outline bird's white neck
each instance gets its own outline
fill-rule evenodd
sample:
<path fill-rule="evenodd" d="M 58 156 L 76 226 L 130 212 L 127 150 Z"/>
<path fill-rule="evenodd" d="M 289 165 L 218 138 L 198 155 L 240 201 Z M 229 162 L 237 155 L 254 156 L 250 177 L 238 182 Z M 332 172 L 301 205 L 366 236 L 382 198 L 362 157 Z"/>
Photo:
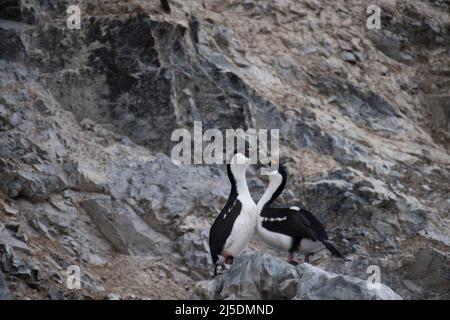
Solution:
<path fill-rule="evenodd" d="M 252 198 L 251 197 L 248 186 L 246 180 L 246 172 L 247 166 L 239 165 L 235 165 L 237 166 L 232 166 L 232 170 L 236 185 L 236 189 L 239 200 L 244 204 L 244 203 L 250 206 L 255 206 L 255 204 Z"/>
<path fill-rule="evenodd" d="M 238 195 L 243 196 L 250 196 L 250 194 L 246 180 L 246 178 L 245 173 L 240 176 L 235 176 L 236 180 L 236 186 Z"/>
<path fill-rule="evenodd" d="M 269 202 L 273 195 L 281 184 L 282 182 L 282 177 L 279 175 L 274 175 L 276 176 L 271 176 L 270 179 L 269 185 L 263 195 L 260 199 L 257 204 L 258 212 L 262 212 L 261 211 L 266 203 Z"/>
<path fill-rule="evenodd" d="M 234 178 L 236 183 L 236 187 L 238 195 L 250 194 L 249 191 L 246 180 L 246 171 L 247 167 L 243 165 L 236 165 L 231 167 Z"/>

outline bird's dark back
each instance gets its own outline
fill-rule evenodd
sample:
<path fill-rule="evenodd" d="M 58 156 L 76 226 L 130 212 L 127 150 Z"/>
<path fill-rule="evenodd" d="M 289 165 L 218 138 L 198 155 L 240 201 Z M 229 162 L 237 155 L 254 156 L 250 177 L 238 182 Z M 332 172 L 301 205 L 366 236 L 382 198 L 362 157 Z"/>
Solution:
<path fill-rule="evenodd" d="M 310 223 L 312 228 L 317 236 L 318 236 L 319 240 L 325 239 L 326 241 L 328 238 L 328 236 L 324 227 L 322 223 L 310 212 L 306 210 L 302 209 L 300 209 L 299 214 L 302 214 Z"/>

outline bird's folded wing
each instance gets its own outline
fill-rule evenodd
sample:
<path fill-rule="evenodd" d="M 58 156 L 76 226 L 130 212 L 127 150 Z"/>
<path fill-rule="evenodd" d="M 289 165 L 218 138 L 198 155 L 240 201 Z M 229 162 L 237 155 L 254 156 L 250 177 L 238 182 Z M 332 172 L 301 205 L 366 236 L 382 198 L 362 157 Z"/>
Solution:
<path fill-rule="evenodd" d="M 210 230 L 209 241 L 210 249 L 213 260 L 215 259 L 215 256 L 220 255 L 223 249 L 225 243 L 231 233 L 235 221 L 241 212 L 242 208 L 242 203 L 238 200 L 233 201 L 229 201 L 220 213 L 216 218 Z"/>
<path fill-rule="evenodd" d="M 297 211 L 285 208 L 267 208 L 262 211 L 261 215 L 263 219 L 262 223 L 263 227 L 270 231 L 279 233 L 296 238 L 308 238 L 313 240 L 317 240 L 317 236 L 311 226 L 308 220 L 302 215 L 297 212 Z"/>

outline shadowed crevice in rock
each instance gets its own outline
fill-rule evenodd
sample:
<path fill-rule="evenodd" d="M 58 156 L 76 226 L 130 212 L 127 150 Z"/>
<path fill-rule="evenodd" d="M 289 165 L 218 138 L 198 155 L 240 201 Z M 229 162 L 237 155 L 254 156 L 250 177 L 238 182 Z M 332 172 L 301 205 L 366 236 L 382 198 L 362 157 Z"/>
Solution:
<path fill-rule="evenodd" d="M 19 0 L 3 0 L 0 4 L 0 18 L 2 19 L 20 21 L 22 17 L 21 8 L 21 1 Z"/>

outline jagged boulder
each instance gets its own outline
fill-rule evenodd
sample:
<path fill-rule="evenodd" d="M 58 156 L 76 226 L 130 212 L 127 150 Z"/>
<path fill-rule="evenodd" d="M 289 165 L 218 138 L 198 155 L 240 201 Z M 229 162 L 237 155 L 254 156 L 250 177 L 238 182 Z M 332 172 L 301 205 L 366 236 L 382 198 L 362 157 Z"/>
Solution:
<path fill-rule="evenodd" d="M 370 284 L 365 280 L 345 275 L 330 272 L 306 263 L 295 267 L 280 259 L 260 253 L 238 257 L 233 265 L 228 271 L 212 280 L 199 281 L 194 289 L 193 298 L 198 299 L 289 299 L 312 300 L 329 299 L 346 300 L 350 299 L 361 300 L 399 300 L 403 298 L 385 284 Z"/>
<path fill-rule="evenodd" d="M 123 203 L 113 200 L 108 196 L 100 198 L 94 198 L 82 201 L 81 206 L 90 214 L 96 225 L 103 234 L 115 247 L 117 251 L 126 254 L 148 255 L 165 253 L 170 252 L 170 243 L 167 238 L 151 229 L 144 221 L 138 217 L 132 207 Z"/>

